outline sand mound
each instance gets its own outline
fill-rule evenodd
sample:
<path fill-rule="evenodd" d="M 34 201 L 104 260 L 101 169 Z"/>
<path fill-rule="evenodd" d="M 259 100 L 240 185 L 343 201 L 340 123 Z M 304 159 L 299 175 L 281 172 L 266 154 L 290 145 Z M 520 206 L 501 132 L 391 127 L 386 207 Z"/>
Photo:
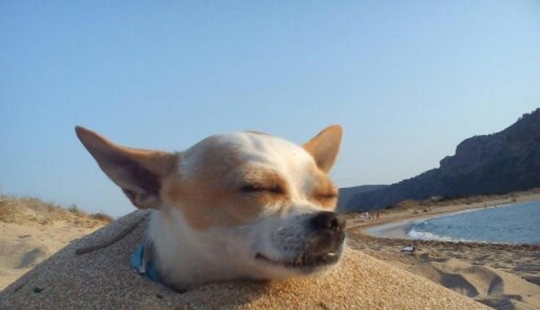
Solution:
<path fill-rule="evenodd" d="M 435 268 L 444 276 L 460 275 L 461 281 L 456 285 L 461 286 L 466 285 L 474 288 L 475 294 L 469 297 L 476 297 L 480 295 L 498 295 L 504 293 L 504 282 L 497 272 L 487 267 L 481 266 L 474 266 L 456 259 L 451 259 L 444 263 L 434 263 Z"/>
<path fill-rule="evenodd" d="M 341 268 L 322 278 L 295 279 L 283 282 L 232 282 L 207 285 L 180 295 L 139 275 L 128 266 L 129 255 L 142 238 L 146 224 L 142 224 L 120 241 L 106 248 L 82 255 L 75 254 L 76 249 L 96 244 L 108 239 L 130 224 L 139 221 L 145 216 L 145 212 L 137 211 L 88 236 L 73 243 L 36 267 L 0 293 L 0 308 L 19 309 L 71 308 L 154 309 L 335 309 L 486 309 L 486 307 L 443 287 L 384 263 L 354 250 L 348 250 Z"/>

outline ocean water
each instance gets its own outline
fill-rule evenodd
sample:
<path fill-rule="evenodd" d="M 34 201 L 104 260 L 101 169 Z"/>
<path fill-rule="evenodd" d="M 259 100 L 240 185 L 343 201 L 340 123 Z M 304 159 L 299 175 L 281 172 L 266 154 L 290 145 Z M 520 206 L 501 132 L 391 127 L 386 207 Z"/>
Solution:
<path fill-rule="evenodd" d="M 407 227 L 405 232 L 408 238 L 427 240 L 478 242 L 513 244 L 540 244 L 540 201 L 533 201 L 483 209 L 468 210 L 450 215 L 431 218 L 424 220 L 416 220 Z"/>

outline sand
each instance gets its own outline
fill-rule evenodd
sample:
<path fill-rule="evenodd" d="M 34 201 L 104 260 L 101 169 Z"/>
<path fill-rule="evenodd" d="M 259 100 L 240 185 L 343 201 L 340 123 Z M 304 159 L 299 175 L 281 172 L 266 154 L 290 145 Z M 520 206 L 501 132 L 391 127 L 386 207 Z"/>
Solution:
<path fill-rule="evenodd" d="M 128 257 L 144 234 L 146 213 L 141 211 L 134 212 L 85 237 L 95 229 L 78 227 L 67 221 L 46 226 L 0 223 L 0 289 L 5 288 L 0 294 L 0 309 L 77 309 L 81 308 L 146 309 L 485 309 L 481 303 L 500 309 L 540 309 L 540 247 L 432 242 L 415 242 L 419 249 L 414 255 L 399 253 L 408 240 L 375 238 L 365 234 L 364 229 L 371 226 L 485 206 L 481 203 L 461 204 L 434 208 L 431 212 L 414 214 L 410 208 L 384 213 L 376 221 L 360 221 L 357 214 L 349 218 L 349 247 L 342 265 L 326 277 L 288 280 L 284 282 L 232 282 L 207 285 L 181 295 L 138 275 L 128 266 Z M 143 220 L 137 227 L 118 242 L 99 250 L 81 255 L 74 253 L 78 249 L 99 244 L 110 239 L 128 226 Z M 518 196 L 520 201 L 540 199 L 540 194 Z M 506 198 L 489 201 L 487 205 L 503 204 L 510 202 Z"/>
<path fill-rule="evenodd" d="M 78 226 L 70 222 L 58 222 L 51 225 L 41 225 L 29 223 L 22 225 L 14 223 L 8 223 L 0 222 L 0 291 L 8 285 L 23 275 L 37 265 L 67 245 L 72 241 L 91 233 L 101 227 L 87 228 Z"/>
<path fill-rule="evenodd" d="M 133 223 L 141 221 L 146 215 L 144 211 L 135 211 L 86 237 L 73 242 L 31 270 L 0 293 L 0 308 L 7 309 L 190 309 L 404 309 L 487 309 L 487 307 L 444 287 L 353 249 L 348 250 L 340 267 L 324 277 L 296 279 L 280 282 L 265 282 L 239 281 L 206 285 L 182 294 L 178 294 L 139 275 L 129 267 L 128 258 L 131 252 L 142 239 L 146 226 L 145 220 L 119 241 L 105 248 L 81 255 L 76 254 L 76 250 L 108 240 Z"/>
<path fill-rule="evenodd" d="M 484 203 L 488 206 L 510 203 L 505 198 L 480 203 L 467 205 L 457 205 L 434 209 L 430 212 L 417 214 L 412 214 L 412 210 L 403 210 L 386 214 L 382 213 L 378 220 L 368 221 L 351 220 L 351 226 L 349 230 L 350 246 L 380 260 L 407 271 L 430 280 L 471 298 L 497 309 L 540 309 L 540 246 L 483 244 L 428 241 L 413 241 L 418 248 L 414 255 L 399 252 L 403 246 L 411 243 L 410 240 L 399 239 L 403 234 L 403 226 L 398 226 L 393 230 L 387 232 L 392 239 L 380 238 L 367 235 L 364 230 L 375 225 L 392 223 L 398 221 L 455 212 L 461 210 L 473 208 L 484 208 Z M 528 194 L 519 197 L 518 202 L 540 200 L 540 194 Z"/>

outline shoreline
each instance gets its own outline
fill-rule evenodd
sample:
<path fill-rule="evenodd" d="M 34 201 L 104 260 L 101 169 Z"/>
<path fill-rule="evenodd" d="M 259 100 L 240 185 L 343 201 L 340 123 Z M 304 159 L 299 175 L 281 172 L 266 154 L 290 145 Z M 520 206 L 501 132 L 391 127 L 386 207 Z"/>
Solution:
<path fill-rule="evenodd" d="M 411 208 L 417 211 L 422 207 L 416 206 L 395 210 L 382 210 L 380 219 L 370 220 L 364 220 L 357 217 L 360 212 L 345 213 L 344 215 L 347 219 L 347 231 L 360 230 L 365 233 L 366 229 L 377 226 L 381 226 L 389 224 L 395 224 L 409 220 L 411 221 L 418 221 L 441 216 L 446 216 L 465 211 L 472 211 L 472 210 L 505 206 L 533 201 L 540 201 L 540 188 L 522 192 L 514 193 L 510 199 L 509 195 L 493 196 L 481 201 L 467 204 L 461 203 L 438 206 L 436 202 L 431 212 L 421 212 L 417 213 L 411 212 Z M 517 201 L 512 201 L 513 197 Z"/>
<path fill-rule="evenodd" d="M 364 228 L 364 233 L 367 235 L 378 238 L 401 239 L 416 240 L 407 235 L 408 231 L 417 224 L 424 220 L 437 217 L 438 216 L 434 216 L 424 219 L 412 219 L 384 224 Z"/>
<path fill-rule="evenodd" d="M 439 238 L 429 239 L 422 239 L 411 237 L 409 234 L 410 230 L 416 225 L 428 220 L 453 216 L 459 214 L 471 212 L 480 212 L 486 210 L 500 208 L 508 208 L 535 201 L 540 202 L 540 200 L 532 200 L 528 201 L 523 201 L 500 205 L 478 208 L 474 208 L 466 209 L 433 215 L 415 219 L 408 219 L 400 221 L 394 221 L 384 224 L 365 227 L 363 230 L 365 234 L 373 237 L 380 238 L 416 240 L 430 241 L 459 242 L 485 244 L 521 245 L 540 245 L 540 244 L 532 244 L 528 243 L 524 244 L 520 243 L 510 243 L 487 241 L 461 240 L 443 240 L 446 238 L 452 238 L 443 236 L 436 236 Z"/>

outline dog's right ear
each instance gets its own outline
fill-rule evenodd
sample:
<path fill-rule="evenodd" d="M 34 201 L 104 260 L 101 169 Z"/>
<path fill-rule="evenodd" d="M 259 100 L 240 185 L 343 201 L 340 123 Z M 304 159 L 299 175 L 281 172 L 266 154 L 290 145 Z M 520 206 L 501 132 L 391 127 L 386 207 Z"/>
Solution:
<path fill-rule="evenodd" d="M 135 149 L 125 147 L 117 145 L 96 133 L 82 127 L 78 126 L 75 129 L 77 136 L 84 146 L 90 153 L 107 176 L 116 184 L 121 187 L 123 191 L 135 206 L 140 209 L 159 208 L 162 203 L 160 195 L 161 188 L 164 180 L 178 166 L 179 154 L 166 152 Z"/>

